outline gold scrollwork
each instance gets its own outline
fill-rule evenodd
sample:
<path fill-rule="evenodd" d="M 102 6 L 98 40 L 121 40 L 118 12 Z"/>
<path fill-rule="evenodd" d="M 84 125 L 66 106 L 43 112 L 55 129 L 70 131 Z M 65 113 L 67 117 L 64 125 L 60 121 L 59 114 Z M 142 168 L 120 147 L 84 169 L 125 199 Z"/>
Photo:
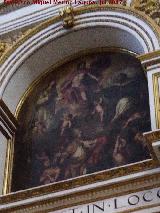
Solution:
<path fill-rule="evenodd" d="M 7 48 L 7 47 L 6 43 L 1 41 L 0 44 L 0 57 L 3 55 Z"/>
<path fill-rule="evenodd" d="M 7 52 L 11 50 L 15 44 L 19 42 L 28 32 L 30 32 L 31 29 L 30 28 L 28 29 L 27 27 L 27 29 L 16 31 L 18 32 L 13 33 L 9 33 L 3 37 L 2 38 L 0 41 L 0 61 L 7 53 Z"/>
<path fill-rule="evenodd" d="M 133 1 L 133 2 L 132 6 L 136 9 L 144 12 L 149 16 L 160 26 L 160 4 L 159 0 L 137 0 Z"/>

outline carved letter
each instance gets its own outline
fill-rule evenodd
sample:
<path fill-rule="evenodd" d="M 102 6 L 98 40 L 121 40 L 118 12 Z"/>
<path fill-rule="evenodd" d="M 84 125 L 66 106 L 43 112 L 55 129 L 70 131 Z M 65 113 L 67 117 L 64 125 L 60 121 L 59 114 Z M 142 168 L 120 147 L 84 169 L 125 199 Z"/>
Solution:
<path fill-rule="evenodd" d="M 95 207 L 99 209 L 104 212 L 104 201 L 103 203 L 103 207 L 101 207 L 95 204 L 93 204 L 93 213 L 94 213 Z"/>
<path fill-rule="evenodd" d="M 125 206 L 118 207 L 117 200 L 118 199 L 114 199 L 114 205 L 115 209 L 117 209 L 125 207 Z"/>
<path fill-rule="evenodd" d="M 128 203 L 131 205 L 137 205 L 139 201 L 139 197 L 137 195 L 133 195 L 128 198 Z M 137 198 L 137 202 L 135 203 L 131 203 L 130 199 L 133 198 L 135 198 L 133 197 Z"/>
<path fill-rule="evenodd" d="M 144 201 L 146 202 L 150 202 L 154 199 L 152 198 L 148 199 L 146 198 L 146 194 L 149 194 L 147 193 L 152 194 L 152 191 L 147 191 L 149 192 L 144 193 L 143 198 Z"/>

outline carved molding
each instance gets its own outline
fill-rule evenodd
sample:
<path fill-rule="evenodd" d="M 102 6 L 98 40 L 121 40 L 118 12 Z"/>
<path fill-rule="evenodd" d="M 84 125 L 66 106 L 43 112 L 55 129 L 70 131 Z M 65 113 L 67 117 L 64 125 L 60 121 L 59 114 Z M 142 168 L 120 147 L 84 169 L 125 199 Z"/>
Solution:
<path fill-rule="evenodd" d="M 157 129 L 159 130 L 148 132 L 149 133 L 144 133 L 144 137 L 145 137 L 149 147 L 151 153 L 154 159 L 160 163 L 160 129 Z"/>
<path fill-rule="evenodd" d="M 97 187 L 93 189 L 83 190 L 84 191 L 79 191 L 65 195 L 65 194 L 60 196 L 44 198 L 41 197 L 39 200 L 31 202 L 27 201 L 27 200 L 22 203 L 10 203 L 8 207 L 7 208 L 7 204 L 4 209 L 1 205 L 0 212 L 7 213 L 7 212 L 11 213 L 15 212 L 16 213 L 23 212 L 36 213 L 43 212 L 43 213 L 51 211 L 56 211 L 61 209 L 83 204 L 93 202 L 104 199 L 107 199 L 116 196 L 124 195 L 129 193 L 136 192 L 148 189 L 151 189 L 155 187 L 159 187 L 160 185 L 160 174 L 156 173 L 158 174 L 152 175 L 148 175 L 144 177 L 134 179 L 130 179 L 132 180 L 126 182 L 122 181 L 118 183 L 108 185 L 104 185 L 100 187 Z M 19 194 L 19 193 L 11 194 L 17 198 L 18 198 Z M 4 199 L 7 197 L 3 197 Z"/>
<path fill-rule="evenodd" d="M 6 43 L 8 47 L 3 52 L 3 54 L 0 54 L 0 64 L 4 64 L 3 63 L 8 57 L 11 53 L 13 53 L 18 46 L 23 43 L 32 36 L 39 32 L 39 31 L 44 29 L 46 27 L 60 20 L 62 17 L 58 16 L 55 16 L 37 25 L 28 27 L 29 29 L 22 31 L 20 30 L 18 34 L 16 35 L 7 36 L 1 39 L 0 38 L 0 42 L 5 43 Z M 100 11 L 105 10 L 107 11 L 111 9 L 116 11 L 123 12 L 125 9 L 126 13 L 129 13 L 135 16 L 136 17 L 145 18 L 146 22 L 150 24 L 152 27 L 158 39 L 160 39 L 160 32 L 158 29 L 157 31 L 157 26 L 155 23 L 148 19 L 148 17 L 138 13 L 132 8 L 126 8 L 119 5 L 118 6 L 114 4 L 112 7 L 107 5 L 100 5 L 102 6 L 94 5 L 88 6 L 80 8 L 75 8 L 74 10 L 74 14 L 75 16 L 80 15 L 86 13 L 95 11 L 100 10 Z M 63 18 L 64 24 L 68 26 L 65 19 Z M 15 34 L 14 31 L 13 34 Z"/>
<path fill-rule="evenodd" d="M 147 54 L 137 56 L 137 57 L 141 62 L 141 63 L 144 67 L 147 73 L 148 72 L 150 71 L 150 68 L 148 67 L 155 66 L 156 64 L 157 68 L 160 64 L 160 50 L 156 50 L 158 51 L 151 52 Z"/>
<path fill-rule="evenodd" d="M 6 105 L 3 101 L 4 100 L 0 100 L 0 130 L 4 136 L 8 139 L 12 138 L 12 137 L 15 133 L 18 126 L 18 123 L 14 116 L 10 111 Z"/>

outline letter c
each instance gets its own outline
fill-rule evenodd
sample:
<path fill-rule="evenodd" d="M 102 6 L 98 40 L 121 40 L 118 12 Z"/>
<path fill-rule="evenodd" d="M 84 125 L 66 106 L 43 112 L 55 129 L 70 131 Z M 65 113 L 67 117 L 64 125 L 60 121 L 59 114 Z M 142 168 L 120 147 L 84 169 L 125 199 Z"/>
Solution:
<path fill-rule="evenodd" d="M 151 202 L 153 199 L 153 197 L 149 199 L 147 197 L 146 199 L 146 194 L 152 194 L 152 191 L 149 191 L 145 193 L 144 192 L 143 199 L 145 202 Z"/>
<path fill-rule="evenodd" d="M 160 197 L 160 188 L 157 192 L 157 195 L 159 199 Z"/>

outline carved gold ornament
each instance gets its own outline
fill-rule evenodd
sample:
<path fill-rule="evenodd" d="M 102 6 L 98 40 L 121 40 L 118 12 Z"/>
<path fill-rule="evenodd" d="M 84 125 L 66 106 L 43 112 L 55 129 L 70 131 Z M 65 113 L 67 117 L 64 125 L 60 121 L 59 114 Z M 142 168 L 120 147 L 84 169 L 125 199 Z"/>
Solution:
<path fill-rule="evenodd" d="M 24 37 L 25 37 L 25 35 L 29 32 L 30 32 L 31 29 L 29 28 L 30 29 L 26 29 L 22 31 L 21 30 L 17 32 L 13 33 L 9 33 L 6 35 L 5 35 L 4 39 L 2 36 L 2 39 L 0 41 L 0 60 L 11 48 L 12 50 L 12 47 Z"/>
<path fill-rule="evenodd" d="M 6 43 L 1 41 L 0 44 L 0 58 L 2 56 L 6 49 L 6 45 L 7 47 Z"/>
<path fill-rule="evenodd" d="M 73 8 L 71 5 L 67 6 L 61 9 L 59 13 L 59 14 L 61 17 L 63 21 L 63 24 L 64 28 L 68 28 L 73 27 L 74 23 L 74 21 Z"/>
<path fill-rule="evenodd" d="M 158 0 L 137 0 L 133 1 L 133 2 L 132 6 L 136 9 L 146 13 L 149 16 L 160 26 L 160 1 Z"/>

